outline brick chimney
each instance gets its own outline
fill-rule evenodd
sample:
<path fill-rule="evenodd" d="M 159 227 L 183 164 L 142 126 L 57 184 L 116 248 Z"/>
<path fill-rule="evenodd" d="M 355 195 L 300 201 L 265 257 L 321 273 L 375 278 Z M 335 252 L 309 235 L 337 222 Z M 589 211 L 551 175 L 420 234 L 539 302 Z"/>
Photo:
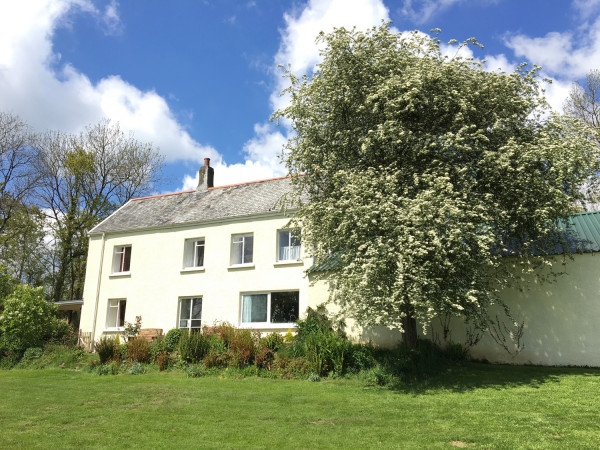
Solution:
<path fill-rule="evenodd" d="M 214 169 L 210 165 L 210 158 L 204 158 L 204 165 L 199 170 L 199 181 L 196 191 L 204 191 L 214 186 Z"/>

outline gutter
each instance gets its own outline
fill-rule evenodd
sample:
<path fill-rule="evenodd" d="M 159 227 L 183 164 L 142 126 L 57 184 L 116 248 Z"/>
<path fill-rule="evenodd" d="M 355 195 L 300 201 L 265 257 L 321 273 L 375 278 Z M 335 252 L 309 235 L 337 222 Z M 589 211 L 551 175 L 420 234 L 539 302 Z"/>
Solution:
<path fill-rule="evenodd" d="M 95 335 L 97 318 L 98 307 L 99 303 L 101 280 L 102 274 L 103 262 L 105 247 L 105 233 L 102 233 L 102 245 L 101 249 L 100 262 L 98 274 L 96 294 L 95 301 L 95 307 L 94 311 L 92 332 L 91 334 L 89 352 L 94 352 Z"/>

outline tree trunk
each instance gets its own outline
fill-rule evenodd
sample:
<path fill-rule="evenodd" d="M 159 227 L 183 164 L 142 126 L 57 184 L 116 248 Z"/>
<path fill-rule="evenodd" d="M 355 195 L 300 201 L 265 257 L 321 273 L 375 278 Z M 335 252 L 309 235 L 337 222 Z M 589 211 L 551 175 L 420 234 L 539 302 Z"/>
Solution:
<path fill-rule="evenodd" d="M 403 340 L 402 342 L 404 346 L 410 349 L 415 349 L 417 346 L 418 338 L 417 329 L 417 325 L 416 320 L 412 312 L 412 307 L 402 319 L 403 335 Z"/>

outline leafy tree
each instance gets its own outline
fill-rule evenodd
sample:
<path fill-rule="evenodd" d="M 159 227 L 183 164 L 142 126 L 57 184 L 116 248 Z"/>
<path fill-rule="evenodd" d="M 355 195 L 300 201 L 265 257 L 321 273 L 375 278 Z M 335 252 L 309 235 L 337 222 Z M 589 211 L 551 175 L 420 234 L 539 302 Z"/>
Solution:
<path fill-rule="evenodd" d="M 163 159 L 151 144 L 139 142 L 131 136 L 126 136 L 117 125 L 104 120 L 76 136 L 57 132 L 48 133 L 40 139 L 38 146 L 40 154 L 38 168 L 42 181 L 39 192 L 38 204 L 50 215 L 56 242 L 56 273 L 53 281 L 52 296 L 55 300 L 81 298 L 83 286 L 88 242 L 86 232 L 110 214 L 120 205 L 132 198 L 150 192 L 159 180 Z"/>
<path fill-rule="evenodd" d="M 518 270 L 529 270 L 548 261 L 556 246 L 566 240 L 557 223 L 572 211 L 574 203 L 584 201 L 580 186 L 597 172 L 598 148 L 588 140 L 590 131 L 578 121 L 550 113 L 536 78 L 537 67 L 528 71 L 522 64 L 513 74 L 489 72 L 471 58 L 443 56 L 439 40 L 419 33 L 393 34 L 386 24 L 365 33 L 341 28 L 317 38 L 323 44 L 322 61 L 311 76 L 297 77 L 287 68 L 290 87 L 283 92 L 290 97 L 290 105 L 274 113 L 276 120 L 289 120 L 295 132 L 283 155 L 291 176 L 297 188 L 299 211 L 295 220 L 303 227 L 303 238 L 318 260 L 336 254 L 340 265 L 332 276 L 334 299 L 341 304 L 342 310 L 365 325 L 386 325 L 402 329 L 406 346 L 417 346 L 417 319 L 423 326 L 438 314 L 462 315 L 480 328 L 488 327 L 487 306 L 499 301 L 498 292 L 518 275 Z M 515 256 L 513 271 L 502 257 L 506 255 Z M 478 44 L 472 39 L 458 46 Z"/>
<path fill-rule="evenodd" d="M 594 136 L 599 145 L 600 143 L 600 70 L 595 69 L 589 72 L 586 78 L 586 82 L 583 86 L 576 81 L 573 86 L 565 103 L 564 108 L 565 113 L 569 115 L 577 118 L 589 126 L 597 130 L 599 132 Z"/>
<path fill-rule="evenodd" d="M 0 317 L 0 328 L 4 346 L 16 352 L 22 352 L 31 347 L 38 347 L 51 335 L 56 325 L 56 307 L 44 299 L 43 287 L 33 288 L 27 285 L 17 285 L 13 293 L 5 299 L 4 311 Z"/>
<path fill-rule="evenodd" d="M 38 180 L 38 175 L 35 170 L 33 163 L 37 157 L 37 153 L 32 145 L 36 138 L 27 125 L 17 116 L 11 114 L 0 112 L 0 233 L 4 233 L 9 224 L 11 219 L 15 212 L 21 210 L 25 201 L 31 196 Z"/>

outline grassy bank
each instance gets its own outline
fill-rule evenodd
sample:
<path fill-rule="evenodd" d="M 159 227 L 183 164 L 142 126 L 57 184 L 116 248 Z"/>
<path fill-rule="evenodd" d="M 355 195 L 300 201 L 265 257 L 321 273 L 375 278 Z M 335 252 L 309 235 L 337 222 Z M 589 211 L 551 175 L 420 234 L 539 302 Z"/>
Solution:
<path fill-rule="evenodd" d="M 465 364 L 424 382 L 385 388 L 366 385 L 360 377 L 349 379 L 325 379 L 320 382 L 301 380 L 276 380 L 254 377 L 240 379 L 227 375 L 188 379 L 181 371 L 135 375 L 98 376 L 88 373 L 62 369 L 0 371 L 0 447 L 150 447 L 154 448 L 183 447 L 269 448 L 360 447 L 450 448 L 465 445 L 471 448 L 594 448 L 600 438 L 599 413 L 600 372 L 596 369 L 572 369 Z"/>

